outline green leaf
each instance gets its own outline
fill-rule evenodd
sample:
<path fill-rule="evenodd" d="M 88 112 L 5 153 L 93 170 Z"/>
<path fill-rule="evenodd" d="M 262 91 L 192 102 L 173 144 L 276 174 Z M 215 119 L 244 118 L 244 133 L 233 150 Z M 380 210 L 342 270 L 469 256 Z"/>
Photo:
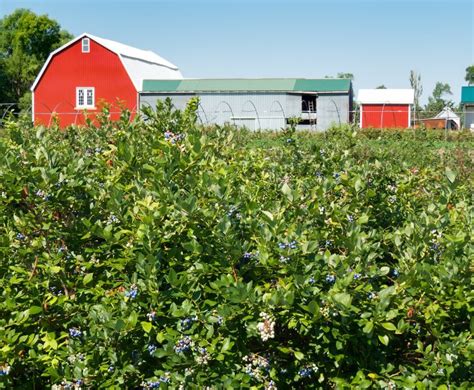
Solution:
<path fill-rule="evenodd" d="M 395 244 L 397 247 L 401 246 L 402 242 L 402 240 L 399 234 L 396 234 L 395 237 L 394 242 L 395 240 Z"/>
<path fill-rule="evenodd" d="M 145 332 L 148 333 L 150 332 L 152 328 L 152 324 L 151 322 L 143 321 L 142 320 L 141 325 L 142 327 Z"/>
<path fill-rule="evenodd" d="M 334 300 L 339 303 L 347 307 L 348 307 L 352 304 L 351 303 L 352 298 L 350 294 L 346 293 L 339 293 L 334 295 Z"/>
<path fill-rule="evenodd" d="M 286 347 L 278 346 L 277 349 L 281 351 L 283 353 L 287 354 L 291 353 L 291 350 L 290 349 Z"/>
<path fill-rule="evenodd" d="M 380 268 L 380 274 L 382 275 L 386 275 L 390 272 L 390 268 L 386 266 L 384 266 Z"/>
<path fill-rule="evenodd" d="M 264 210 L 261 212 L 266 216 L 267 216 L 270 221 L 273 221 L 274 219 L 274 217 L 272 213 L 268 211 Z"/>
<path fill-rule="evenodd" d="M 55 350 L 58 348 L 58 344 L 55 338 L 55 333 L 53 332 L 49 332 L 43 337 L 45 349 L 46 348 L 50 348 Z"/>
<path fill-rule="evenodd" d="M 31 306 L 29 310 L 29 314 L 32 315 L 37 314 L 42 312 L 44 310 L 39 306 Z"/>
<path fill-rule="evenodd" d="M 395 294 L 395 286 L 391 286 L 384 289 L 379 292 L 379 297 L 381 300 L 386 299 L 392 295 Z"/>
<path fill-rule="evenodd" d="M 366 323 L 363 329 L 363 332 L 368 334 L 369 333 L 373 330 L 374 324 L 372 321 L 370 321 Z"/>
<path fill-rule="evenodd" d="M 54 339 L 50 339 L 48 342 L 52 349 L 57 350 L 58 348 L 58 344 L 56 340 Z"/>
<path fill-rule="evenodd" d="M 448 167 L 446 167 L 445 172 L 445 174 L 448 179 L 450 183 L 454 183 L 454 182 L 456 178 L 456 174 Z"/>
<path fill-rule="evenodd" d="M 304 354 L 302 352 L 298 351 L 294 351 L 294 355 L 297 360 L 303 360 L 304 358 Z"/>
<path fill-rule="evenodd" d="M 114 325 L 114 329 L 118 331 L 120 331 L 125 328 L 126 324 L 125 323 L 122 319 L 118 319 L 115 323 Z"/>
<path fill-rule="evenodd" d="M 156 168 L 148 164 L 144 164 L 143 167 L 144 170 L 149 171 L 153 173 L 156 173 Z"/>
<path fill-rule="evenodd" d="M 168 279 L 169 283 L 173 286 L 176 286 L 178 282 L 177 275 L 173 268 L 170 268 L 168 275 Z"/>
<path fill-rule="evenodd" d="M 389 341 L 389 337 L 386 335 L 382 335 L 384 336 L 379 335 L 378 338 L 383 345 L 388 346 Z"/>
<path fill-rule="evenodd" d="M 103 230 L 103 236 L 106 240 L 110 240 L 112 237 L 112 232 L 113 226 L 112 224 L 108 224 Z"/>
<path fill-rule="evenodd" d="M 294 198 L 292 192 L 291 188 L 289 187 L 287 183 L 284 183 L 281 189 L 282 193 L 285 194 L 290 201 L 293 201 Z"/>
<path fill-rule="evenodd" d="M 232 348 L 234 342 L 230 341 L 230 339 L 228 338 L 226 338 L 223 343 L 221 350 L 221 353 L 225 352 Z"/>
<path fill-rule="evenodd" d="M 388 322 L 385 322 L 381 324 L 383 328 L 384 328 L 390 331 L 395 331 L 397 330 L 396 326 L 392 323 Z"/>
<path fill-rule="evenodd" d="M 130 329 L 134 328 L 138 320 L 138 315 L 136 311 L 132 311 L 128 317 L 127 322 L 127 327 Z"/>
<path fill-rule="evenodd" d="M 452 235 L 446 234 L 445 237 L 448 241 L 456 243 L 459 243 L 464 241 L 466 237 L 466 234 L 463 232 L 459 232 L 455 235 Z"/>
<path fill-rule="evenodd" d="M 165 356 L 167 356 L 169 354 L 166 350 L 160 349 L 159 349 L 154 352 L 154 356 L 159 358 Z"/>
<path fill-rule="evenodd" d="M 84 276 L 83 280 L 83 284 L 86 285 L 92 281 L 93 277 L 93 273 L 88 273 Z"/>
<path fill-rule="evenodd" d="M 319 307 L 316 301 L 312 300 L 308 305 L 307 308 L 308 312 L 312 313 L 314 315 L 318 315 L 319 313 Z"/>
<path fill-rule="evenodd" d="M 159 332 L 158 334 L 157 332 L 156 339 L 159 343 L 161 343 L 165 340 L 165 336 L 163 332 Z"/>

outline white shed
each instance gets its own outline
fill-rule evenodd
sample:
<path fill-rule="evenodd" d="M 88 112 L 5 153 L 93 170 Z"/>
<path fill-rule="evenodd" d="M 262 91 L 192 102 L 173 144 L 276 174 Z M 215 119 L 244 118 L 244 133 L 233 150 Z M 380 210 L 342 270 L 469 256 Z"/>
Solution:
<path fill-rule="evenodd" d="M 446 128 L 451 129 L 460 129 L 461 125 L 461 120 L 459 116 L 454 112 L 452 110 L 450 107 L 445 107 L 441 112 L 434 117 L 436 119 L 445 119 L 446 121 Z M 454 122 L 455 126 L 452 126 Z"/>

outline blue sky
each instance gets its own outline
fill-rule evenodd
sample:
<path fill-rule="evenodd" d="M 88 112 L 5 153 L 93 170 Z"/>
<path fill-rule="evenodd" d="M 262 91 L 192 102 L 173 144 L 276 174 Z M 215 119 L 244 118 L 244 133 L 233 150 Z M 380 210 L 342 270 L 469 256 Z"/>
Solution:
<path fill-rule="evenodd" d="M 464 83 L 465 68 L 474 63 L 474 8 L 472 0 L 331 0 L 209 0 L 205 1 L 193 0 L 0 0 L 0 18 L 18 8 L 28 8 L 39 14 L 48 14 L 74 35 L 86 32 L 141 48 L 152 50 L 179 66 L 185 77 L 297 77 L 318 78 L 343 72 L 355 74 L 354 88 L 374 88 L 381 84 L 391 88 L 409 88 L 409 73 L 412 68 L 421 74 L 424 91 L 422 102 L 426 101 L 437 81 L 449 83 L 453 92 L 452 100 L 459 103 L 461 87 Z"/>

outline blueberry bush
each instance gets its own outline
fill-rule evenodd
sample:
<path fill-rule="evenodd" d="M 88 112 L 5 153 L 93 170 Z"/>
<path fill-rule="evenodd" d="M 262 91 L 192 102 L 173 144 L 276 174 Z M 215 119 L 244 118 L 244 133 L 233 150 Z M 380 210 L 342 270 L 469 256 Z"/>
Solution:
<path fill-rule="evenodd" d="M 0 388 L 80 388 L 257 389 L 312 388 L 471 388 L 474 382 L 474 295 L 472 157 L 463 160 L 463 167 L 454 164 L 447 147 L 444 156 L 401 159 L 402 148 L 417 151 L 417 140 L 399 132 L 368 134 L 349 128 L 333 129 L 321 136 L 295 133 L 293 126 L 277 135 L 251 135 L 269 141 L 269 148 L 241 142 L 246 133 L 227 127 L 203 128 L 196 123 L 196 102 L 192 101 L 186 111 L 174 111 L 169 101 L 131 122 L 126 111 L 119 122 L 110 122 L 106 111 L 98 118 L 99 124 L 61 130 L 34 127 L 22 120 L 7 122 L 0 135 Z M 384 149 L 373 146 L 375 141 L 384 143 Z"/>

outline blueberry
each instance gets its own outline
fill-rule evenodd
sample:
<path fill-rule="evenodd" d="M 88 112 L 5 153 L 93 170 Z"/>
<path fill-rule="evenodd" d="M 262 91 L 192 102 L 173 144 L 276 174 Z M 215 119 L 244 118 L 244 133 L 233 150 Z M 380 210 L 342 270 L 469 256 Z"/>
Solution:
<path fill-rule="evenodd" d="M 336 278 L 334 275 L 328 274 L 330 275 L 327 275 L 325 279 L 327 283 L 330 283 L 331 284 L 335 282 Z"/>

